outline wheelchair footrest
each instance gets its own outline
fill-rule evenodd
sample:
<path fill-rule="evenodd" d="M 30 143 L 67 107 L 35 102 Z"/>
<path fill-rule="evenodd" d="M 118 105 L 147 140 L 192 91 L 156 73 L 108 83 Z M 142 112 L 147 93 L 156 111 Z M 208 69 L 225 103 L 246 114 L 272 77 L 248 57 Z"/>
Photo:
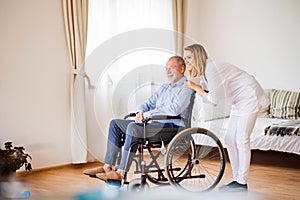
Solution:
<path fill-rule="evenodd" d="M 159 170 L 146 170 L 145 174 L 146 173 L 152 173 L 159 172 Z M 182 169 L 179 167 L 175 168 L 172 168 L 171 172 L 172 171 L 179 171 Z M 142 172 L 140 171 L 134 171 L 134 174 L 139 174 Z M 165 170 L 164 169 L 160 169 L 160 172 L 164 172 Z"/>
<path fill-rule="evenodd" d="M 145 174 L 146 173 L 152 173 L 159 172 L 159 170 L 146 170 Z M 140 171 L 134 171 L 134 174 L 139 174 L 142 172 Z M 165 170 L 164 169 L 160 169 L 160 172 L 164 172 Z"/>
<path fill-rule="evenodd" d="M 181 171 L 181 168 L 179 167 L 174 168 L 170 169 L 170 171 Z"/>
<path fill-rule="evenodd" d="M 206 178 L 206 175 L 204 174 L 199 174 L 201 175 L 194 176 L 190 176 L 180 177 L 176 177 L 175 180 L 178 181 L 176 180 L 180 181 L 185 179 L 200 178 Z"/>

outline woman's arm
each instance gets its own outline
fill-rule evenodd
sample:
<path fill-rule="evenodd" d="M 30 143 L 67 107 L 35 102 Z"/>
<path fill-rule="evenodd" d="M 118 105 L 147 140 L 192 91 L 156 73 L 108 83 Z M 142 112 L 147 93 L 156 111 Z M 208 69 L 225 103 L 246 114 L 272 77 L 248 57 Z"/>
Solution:
<path fill-rule="evenodd" d="M 188 81 L 187 84 L 188 86 L 202 96 L 205 94 L 207 93 L 202 89 L 200 85 L 197 84 L 192 81 Z"/>
<path fill-rule="evenodd" d="M 203 98 L 203 102 L 209 104 L 211 104 L 215 106 L 216 104 L 209 100 L 208 97 L 208 93 L 209 91 L 202 90 L 204 89 L 199 85 L 195 83 L 192 81 L 188 81 L 187 83 L 187 87 L 188 86 L 195 91 Z"/>

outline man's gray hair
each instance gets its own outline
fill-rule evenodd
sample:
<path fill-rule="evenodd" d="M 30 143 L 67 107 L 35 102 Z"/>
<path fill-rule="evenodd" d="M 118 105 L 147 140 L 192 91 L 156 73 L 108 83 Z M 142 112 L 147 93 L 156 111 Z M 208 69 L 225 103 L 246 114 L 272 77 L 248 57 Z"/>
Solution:
<path fill-rule="evenodd" d="M 184 68 L 185 69 L 186 69 L 186 65 L 184 59 L 180 56 L 173 56 L 169 58 L 169 60 L 174 59 L 176 59 L 176 63 L 178 67 L 181 67 L 183 64 Z"/>

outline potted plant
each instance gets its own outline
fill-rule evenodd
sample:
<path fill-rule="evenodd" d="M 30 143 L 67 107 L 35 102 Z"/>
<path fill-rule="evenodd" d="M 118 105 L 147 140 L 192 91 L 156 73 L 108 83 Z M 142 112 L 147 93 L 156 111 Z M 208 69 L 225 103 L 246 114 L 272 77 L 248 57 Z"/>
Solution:
<path fill-rule="evenodd" d="M 29 171 L 32 169 L 31 165 L 27 160 L 28 158 L 32 159 L 30 155 L 24 152 L 24 147 L 13 147 L 12 142 L 7 142 L 3 145 L 5 145 L 5 149 L 0 149 L 0 178 L 2 179 L 6 179 L 11 175 L 14 173 L 24 165 L 25 165 L 25 170 Z"/>

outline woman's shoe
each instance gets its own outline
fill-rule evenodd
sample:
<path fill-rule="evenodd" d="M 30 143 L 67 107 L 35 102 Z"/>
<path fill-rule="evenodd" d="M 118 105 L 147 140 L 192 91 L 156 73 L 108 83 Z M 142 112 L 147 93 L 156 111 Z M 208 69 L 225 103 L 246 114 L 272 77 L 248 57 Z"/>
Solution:
<path fill-rule="evenodd" d="M 226 185 L 219 187 L 220 191 L 229 192 L 244 192 L 248 190 L 247 184 L 241 184 L 236 181 L 234 181 Z"/>

